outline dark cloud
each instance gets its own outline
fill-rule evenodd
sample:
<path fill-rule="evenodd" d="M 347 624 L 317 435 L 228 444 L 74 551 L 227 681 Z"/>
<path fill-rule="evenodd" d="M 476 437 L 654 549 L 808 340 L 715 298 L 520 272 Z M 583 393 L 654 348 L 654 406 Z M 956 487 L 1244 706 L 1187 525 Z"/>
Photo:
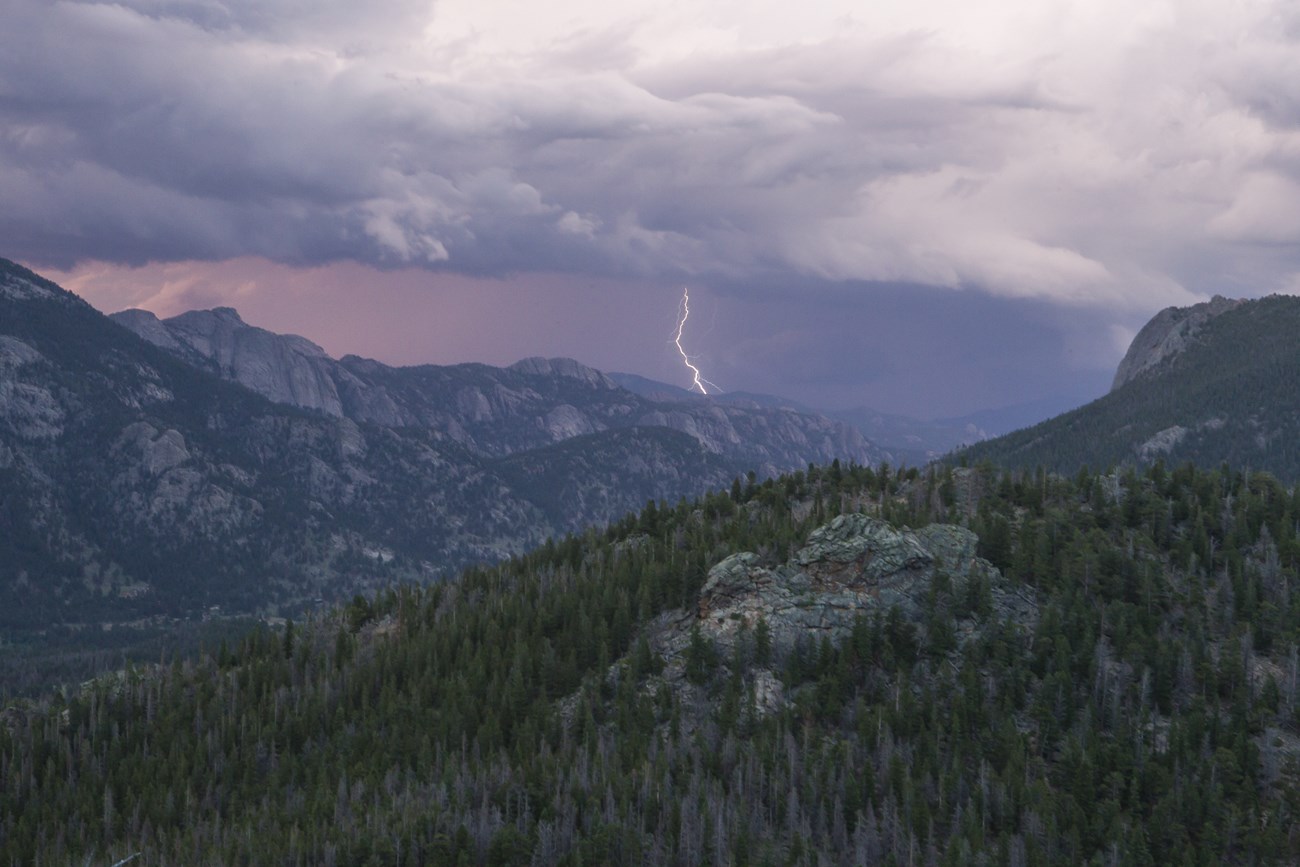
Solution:
<path fill-rule="evenodd" d="M 1117 2 L 1048 2 L 1035 14 L 973 9 L 956 2 L 794 10 L 779 4 L 669 11 L 635 0 L 595 10 L 559 3 L 532 20 L 487 4 L 417 0 L 128 0 L 116 3 L 9 0 L 0 37 L 0 223 L 8 255 L 39 263 L 211 260 L 251 255 L 294 264 L 347 261 L 487 275 L 543 272 L 704 281 L 741 294 L 759 280 L 781 293 L 867 292 L 889 284 L 929 285 L 1133 313 L 1235 287 L 1260 292 L 1294 287 L 1300 270 L 1297 36 L 1285 3 L 1134 13 Z"/>
<path fill-rule="evenodd" d="M 795 293 L 768 296 L 767 301 L 723 300 L 703 346 L 718 345 L 726 349 L 705 358 L 713 363 L 711 376 L 727 387 L 795 395 L 816 406 L 864 405 L 926 417 L 957 415 L 988 407 L 1007 406 L 1053 397 L 1084 402 L 1105 392 L 1124 345 L 1143 317 L 1126 318 L 1128 332 L 1112 332 L 1113 314 L 1103 311 L 1068 311 L 1048 302 L 998 298 L 975 292 L 957 292 L 910 285 L 879 285 L 853 292 L 809 293 L 818 303 L 800 304 Z"/>
<path fill-rule="evenodd" d="M 345 54 L 373 51 L 408 38 L 411 28 L 418 29 L 426 23 L 433 7 L 432 0 L 384 0 L 360 4 L 352 0 L 73 0 L 87 6 L 118 6 L 155 21 L 183 23 L 206 31 L 281 42 L 331 45 Z"/>

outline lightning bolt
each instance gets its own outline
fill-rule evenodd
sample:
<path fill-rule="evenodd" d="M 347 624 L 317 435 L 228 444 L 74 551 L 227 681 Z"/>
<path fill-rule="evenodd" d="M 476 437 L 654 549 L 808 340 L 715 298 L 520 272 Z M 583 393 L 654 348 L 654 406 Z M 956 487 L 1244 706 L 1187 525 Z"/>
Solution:
<path fill-rule="evenodd" d="M 689 289 L 684 286 L 682 302 L 679 308 L 680 316 L 677 326 L 674 342 L 686 366 L 691 372 L 693 381 L 688 390 L 698 389 L 700 393 L 706 395 L 710 393 L 705 385 L 712 386 L 715 391 L 721 390 L 713 383 L 702 376 L 700 371 L 683 347 L 681 341 L 684 327 L 690 315 L 689 298 Z"/>

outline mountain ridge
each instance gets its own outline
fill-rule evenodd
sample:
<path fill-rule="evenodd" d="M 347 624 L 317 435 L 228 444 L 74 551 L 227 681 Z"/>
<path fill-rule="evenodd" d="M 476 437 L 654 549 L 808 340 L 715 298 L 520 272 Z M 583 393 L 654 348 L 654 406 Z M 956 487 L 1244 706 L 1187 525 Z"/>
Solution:
<path fill-rule="evenodd" d="M 798 412 L 819 414 L 855 427 L 862 436 L 883 450 L 891 462 L 919 466 L 941 457 L 956 448 L 989 439 L 1033 424 L 1074 408 L 1098 396 L 1100 389 L 1075 386 L 1063 392 L 1036 400 L 982 410 L 964 415 L 926 420 L 881 411 L 865 406 L 842 409 L 818 409 L 796 400 L 780 396 L 748 392 L 725 392 L 706 396 L 681 387 L 635 374 L 611 372 L 609 376 L 622 387 L 655 400 L 683 402 L 717 401 L 734 405 L 792 409 Z"/>
<path fill-rule="evenodd" d="M 253 330 L 229 309 L 183 318 L 170 329 L 134 313 L 135 327 L 152 330 L 152 342 L 101 314 L 76 296 L 16 264 L 0 261 L 0 523 L 0 629 L 26 631 L 197 615 L 209 610 L 270 616 L 400 580 L 428 582 L 470 563 L 495 561 L 590 524 L 608 523 L 652 499 L 670 501 L 729 485 L 750 470 L 766 475 L 783 466 L 803 467 L 838 450 L 843 461 L 870 459 L 861 439 L 838 439 L 832 422 L 711 406 L 685 408 L 644 402 L 573 362 L 525 360 L 511 369 L 475 365 L 394 369 L 353 357 L 335 362 L 307 340 Z M 241 377 L 286 400 L 277 402 L 238 382 Z M 565 467 L 582 478 L 574 485 L 556 474 Z"/>
<path fill-rule="evenodd" d="M 1157 461 L 1215 466 L 1225 461 L 1269 472 L 1288 484 L 1300 479 L 1300 348 L 1293 336 L 1300 331 L 1300 298 L 1276 295 L 1253 300 L 1217 299 L 1188 308 L 1171 308 L 1156 315 L 1135 340 L 1116 375 L 1117 388 L 1089 404 L 1026 429 L 961 450 L 956 457 L 968 461 L 989 460 L 1007 466 L 1049 469 L 1071 474 L 1082 466 L 1147 465 Z"/>
<path fill-rule="evenodd" d="M 753 469 L 765 476 L 814 462 L 838 459 L 869 463 L 888 458 L 850 426 L 806 409 L 761 406 L 752 402 L 658 400 L 626 390 L 612 377 L 570 358 L 527 358 L 503 368 L 480 364 L 392 366 L 350 354 L 336 361 L 308 339 L 271 332 L 244 322 L 232 308 L 190 312 L 163 321 L 145 311 L 125 311 L 109 317 L 178 357 L 246 386 L 274 401 L 391 427 L 426 427 L 436 429 L 482 455 L 502 457 L 527 449 L 552 445 L 571 437 L 631 426 L 665 426 L 689 434 L 711 453 L 754 462 Z"/>

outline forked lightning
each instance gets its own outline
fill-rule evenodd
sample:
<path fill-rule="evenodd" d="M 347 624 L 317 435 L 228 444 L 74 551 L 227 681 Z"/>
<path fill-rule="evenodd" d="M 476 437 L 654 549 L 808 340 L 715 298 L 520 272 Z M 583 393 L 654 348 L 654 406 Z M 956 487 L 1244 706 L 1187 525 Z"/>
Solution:
<path fill-rule="evenodd" d="M 711 386 L 716 392 L 721 390 L 713 383 L 703 377 L 698 367 L 692 362 L 690 357 L 684 349 L 681 342 L 683 330 L 690 313 L 688 288 L 684 286 L 682 301 L 680 307 L 680 316 L 674 340 L 677 349 L 681 355 L 685 364 L 691 372 L 693 380 L 688 390 L 698 389 L 700 393 L 706 395 L 710 393 L 706 386 Z"/>

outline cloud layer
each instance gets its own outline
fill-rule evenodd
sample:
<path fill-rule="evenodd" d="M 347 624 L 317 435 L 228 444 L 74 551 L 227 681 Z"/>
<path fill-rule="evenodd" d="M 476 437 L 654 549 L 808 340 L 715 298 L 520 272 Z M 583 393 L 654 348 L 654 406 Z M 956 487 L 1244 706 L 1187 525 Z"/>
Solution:
<path fill-rule="evenodd" d="M 1295 289 L 1300 265 L 1300 16 L 1288 2 L 1159 2 L 1134 6 L 1114 0 L 1045 0 L 1036 3 L 856 2 L 664 4 L 560 2 L 543 7 L 474 0 L 355 2 L 348 0 L 10 0 L 0 40 L 0 229 L 10 257 L 65 267 L 87 259 L 130 264 L 254 256 L 301 266 L 348 260 L 384 267 L 413 265 L 481 276 L 537 272 L 710 281 L 723 292 L 745 286 L 910 283 L 1127 311 L 1146 311 L 1213 292 L 1249 294 Z"/>

